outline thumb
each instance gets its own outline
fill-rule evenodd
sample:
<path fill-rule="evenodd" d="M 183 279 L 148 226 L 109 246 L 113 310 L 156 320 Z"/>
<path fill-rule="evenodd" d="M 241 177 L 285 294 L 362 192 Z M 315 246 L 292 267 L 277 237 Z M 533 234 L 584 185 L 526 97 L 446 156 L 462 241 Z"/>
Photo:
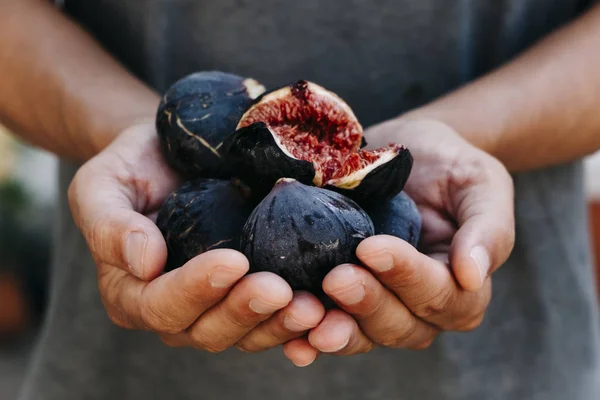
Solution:
<path fill-rule="evenodd" d="M 167 256 L 167 247 L 162 234 L 154 222 L 141 213 L 158 208 L 163 200 L 174 187 L 176 179 L 160 158 L 157 141 L 152 133 L 138 128 L 130 132 L 126 132 L 104 151 L 80 168 L 69 187 L 69 203 L 76 224 L 83 234 L 94 259 L 100 269 L 109 266 L 119 268 L 143 280 L 151 280 L 160 274 L 166 262 Z M 131 136 L 137 136 L 137 140 L 132 140 Z"/>
<path fill-rule="evenodd" d="M 452 179 L 453 182 L 467 182 L 451 191 L 453 200 L 456 206 L 456 212 L 459 228 L 452 241 L 450 253 L 450 262 L 455 276 L 460 286 L 467 291 L 476 291 L 482 288 L 487 277 L 505 262 L 513 249 L 515 237 L 514 216 L 514 199 L 512 179 L 501 164 L 494 159 L 489 158 L 494 162 L 486 163 L 482 167 L 481 163 L 475 163 L 479 167 L 472 170 L 469 179 Z"/>

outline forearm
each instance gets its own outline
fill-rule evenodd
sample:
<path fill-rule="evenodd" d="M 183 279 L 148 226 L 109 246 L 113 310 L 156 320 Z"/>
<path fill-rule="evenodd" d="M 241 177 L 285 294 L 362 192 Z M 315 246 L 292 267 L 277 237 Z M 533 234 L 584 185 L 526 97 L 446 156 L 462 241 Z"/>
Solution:
<path fill-rule="evenodd" d="M 28 142 L 67 158 L 81 162 L 94 155 L 109 143 L 122 129 L 138 120 L 153 118 L 158 102 L 158 96 L 130 74 L 104 51 L 88 34 L 53 7 L 47 0 L 0 0 L 0 74 L 3 78 L 0 87 L 0 121 Z"/>
<path fill-rule="evenodd" d="M 600 148 L 600 7 L 596 7 L 578 20 L 551 35 L 508 64 L 462 88 L 403 116 L 399 119 L 420 118 L 424 117 L 438 119 L 450 125 L 475 145 L 496 156 L 513 172 L 552 165 L 580 158 Z"/>

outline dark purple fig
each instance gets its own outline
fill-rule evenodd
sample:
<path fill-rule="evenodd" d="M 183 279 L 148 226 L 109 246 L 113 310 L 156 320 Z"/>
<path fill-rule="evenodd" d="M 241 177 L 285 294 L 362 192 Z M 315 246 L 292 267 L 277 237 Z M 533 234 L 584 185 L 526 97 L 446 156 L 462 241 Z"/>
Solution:
<path fill-rule="evenodd" d="M 271 191 L 254 210 L 244 226 L 241 242 L 242 251 L 250 261 L 250 272 L 270 271 L 284 278 L 294 290 L 306 290 L 318 295 L 322 294 L 321 283 L 326 274 L 337 265 L 350 262 L 357 263 L 355 251 L 359 243 L 364 239 L 374 234 L 373 224 L 366 212 L 350 199 L 336 192 L 303 184 L 293 179 L 283 178 L 276 183 Z"/>
<path fill-rule="evenodd" d="M 311 82 L 299 81 L 291 85 L 263 94 L 246 112 L 240 119 L 236 132 L 225 141 L 223 149 L 234 167 L 235 174 L 258 192 L 266 193 L 280 177 L 291 177 L 301 182 L 338 191 L 362 204 L 376 203 L 390 199 L 402 190 L 411 170 L 413 160 L 409 150 L 400 145 L 392 144 L 388 147 L 374 150 L 364 150 L 365 142 L 361 125 L 348 105 L 338 96 Z"/>
<path fill-rule="evenodd" d="M 223 140 L 235 131 L 240 118 L 258 96 L 265 91 L 264 87 L 255 80 L 220 71 L 195 72 L 177 81 L 167 90 L 158 107 L 156 119 L 156 126 L 163 153 L 170 166 L 185 177 L 231 178 L 231 171 L 220 150 Z"/>
<path fill-rule="evenodd" d="M 373 205 L 365 209 L 372 220 L 374 225 L 376 235 L 383 234 L 394 236 L 409 242 L 412 246 L 417 247 L 420 237 L 422 225 L 422 217 L 414 201 L 403 191 L 390 200 L 379 204 Z"/>
<path fill-rule="evenodd" d="M 163 204 L 158 214 L 156 223 L 164 236 L 168 249 L 168 261 L 165 270 L 168 271 L 180 267 L 193 257 L 212 249 L 225 248 L 240 250 L 240 239 L 243 227 L 248 217 L 252 211 L 253 205 L 249 200 L 249 189 L 237 180 L 199 179 L 185 182 L 180 188 L 170 194 Z"/>

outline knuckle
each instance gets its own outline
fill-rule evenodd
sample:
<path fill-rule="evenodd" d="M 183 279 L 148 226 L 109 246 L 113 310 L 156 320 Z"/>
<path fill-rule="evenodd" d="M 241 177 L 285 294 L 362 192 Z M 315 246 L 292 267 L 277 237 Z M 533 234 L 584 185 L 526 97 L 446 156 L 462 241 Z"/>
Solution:
<path fill-rule="evenodd" d="M 244 330 L 252 326 L 254 326 L 257 321 L 256 317 L 250 316 L 251 315 L 235 314 L 227 313 L 227 321 L 237 329 Z"/>
<path fill-rule="evenodd" d="M 417 323 L 415 319 L 411 317 L 407 322 L 403 330 L 385 335 L 377 342 L 385 347 L 394 348 L 401 348 L 405 347 L 407 341 L 416 333 L 417 327 Z"/>
<path fill-rule="evenodd" d="M 224 307 L 223 311 L 228 323 L 237 329 L 241 330 L 245 330 L 249 328 L 254 326 L 264 318 L 268 317 L 268 315 L 262 315 L 262 316 L 251 311 L 246 312 L 239 308 L 235 308 L 235 306 L 226 302 L 223 302 Z"/>
<path fill-rule="evenodd" d="M 103 269 L 99 267 L 97 277 L 98 287 L 102 300 L 106 307 L 113 307 L 118 306 L 118 274 L 112 273 L 108 273 Z"/>
<path fill-rule="evenodd" d="M 245 353 L 255 353 L 264 350 L 264 348 L 258 345 L 254 340 L 250 339 L 245 339 L 243 340 L 242 340 L 236 344 L 236 348 Z"/>
<path fill-rule="evenodd" d="M 214 336 L 208 335 L 203 331 L 197 329 L 190 332 L 190 338 L 194 348 L 206 351 L 214 354 L 219 353 L 230 347 L 223 343 L 219 343 L 218 340 L 214 340 Z"/>
<path fill-rule="evenodd" d="M 151 330 L 157 332 L 172 334 L 180 333 L 182 329 L 172 317 L 159 310 L 151 304 L 141 308 L 140 315 L 142 322 Z"/>
<path fill-rule="evenodd" d="M 404 268 L 395 268 L 393 275 L 388 278 L 388 285 L 396 292 L 410 289 L 418 285 L 422 284 L 420 279 L 421 275 L 419 269 L 414 266 L 415 265 L 411 265 Z"/>
<path fill-rule="evenodd" d="M 431 318 L 444 313 L 451 307 L 455 299 L 454 293 L 450 290 L 442 290 L 435 295 L 430 299 L 418 305 L 412 307 L 414 312 L 421 317 L 425 319 Z"/>
<path fill-rule="evenodd" d="M 269 327 L 264 332 L 261 332 L 264 336 L 266 340 L 279 343 L 282 343 L 294 337 L 299 336 L 303 333 L 302 332 L 294 331 L 290 330 L 282 323 L 275 326 Z M 305 332 L 315 327 L 312 327 L 303 332 Z"/>
<path fill-rule="evenodd" d="M 176 293 L 177 299 L 177 303 L 182 304 L 196 305 L 201 304 L 206 302 L 206 297 L 207 295 L 205 291 L 191 289 L 185 286 L 179 288 L 177 295 Z M 173 272 L 181 274 L 184 272 L 180 269 Z"/>
<path fill-rule="evenodd" d="M 119 292 L 118 288 L 115 286 L 118 278 L 116 274 L 99 274 L 98 285 L 100 292 L 100 298 L 103 304 L 109 319 L 112 323 L 121 328 L 128 329 L 134 329 L 135 325 L 129 315 L 120 307 Z"/>
<path fill-rule="evenodd" d="M 109 234 L 110 230 L 111 221 L 108 215 L 100 215 L 93 223 L 90 229 L 84 233 L 89 247 L 95 260 L 99 260 L 100 263 L 107 259 L 106 254 L 110 252 L 107 241 L 105 239 L 107 236 L 113 238 L 114 236 Z"/>
<path fill-rule="evenodd" d="M 349 356 L 361 354 L 365 354 L 370 352 L 374 349 L 375 345 L 372 341 L 367 339 L 363 342 L 346 347 L 340 350 L 336 354 L 340 355 Z"/>
<path fill-rule="evenodd" d="M 467 158 L 464 158 L 453 163 L 448 173 L 448 179 L 452 186 L 463 187 L 479 182 L 489 174 L 489 165 L 478 155 L 474 155 Z"/>
<path fill-rule="evenodd" d="M 363 320 L 366 319 L 372 319 L 376 318 L 382 314 L 384 310 L 388 307 L 388 303 L 389 297 L 387 296 L 381 296 L 367 308 L 355 311 L 351 314 Z"/>

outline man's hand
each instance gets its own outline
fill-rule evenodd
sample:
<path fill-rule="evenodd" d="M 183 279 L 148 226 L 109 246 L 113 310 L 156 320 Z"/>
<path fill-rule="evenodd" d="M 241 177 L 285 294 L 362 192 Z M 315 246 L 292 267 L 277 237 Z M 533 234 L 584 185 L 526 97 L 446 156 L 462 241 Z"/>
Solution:
<path fill-rule="evenodd" d="M 338 266 L 327 275 L 323 283 L 324 291 L 336 302 L 340 309 L 329 311 L 319 326 L 311 330 L 308 338 L 299 338 L 284 345 L 285 354 L 292 360 L 314 357 L 318 351 L 338 355 L 351 355 L 369 351 L 376 345 L 398 348 L 420 349 L 427 348 L 441 330 L 466 331 L 474 329 L 481 323 L 491 296 L 491 274 L 510 256 L 514 243 L 513 185 L 510 175 L 496 159 L 469 144 L 447 125 L 434 121 L 401 122 L 397 120 L 375 126 L 366 133 L 369 144 L 376 147 L 391 142 L 407 145 L 415 158 L 413 170 L 405 189 L 418 205 L 423 217 L 423 228 L 419 251 L 399 238 L 382 235 L 367 238 L 358 247 L 357 256 L 365 266 L 351 265 Z"/>
<path fill-rule="evenodd" d="M 258 273 L 245 276 L 249 267 L 247 259 L 238 251 L 223 249 L 215 250 L 199 255 L 180 268 L 161 275 L 167 256 L 167 247 L 159 230 L 153 221 L 164 199 L 180 182 L 165 163 L 160 153 L 156 134 L 152 123 L 132 127 L 121 134 L 112 144 L 82 167 L 76 175 L 69 189 L 69 201 L 76 224 L 83 233 L 97 266 L 100 292 L 110 319 L 119 326 L 131 329 L 149 330 L 159 334 L 163 341 L 172 346 L 189 346 L 217 353 L 234 345 L 245 351 L 258 351 L 273 347 L 300 336 L 319 323 L 324 314 L 323 306 L 314 296 L 301 292 L 294 293 L 283 279 L 271 273 Z"/>

